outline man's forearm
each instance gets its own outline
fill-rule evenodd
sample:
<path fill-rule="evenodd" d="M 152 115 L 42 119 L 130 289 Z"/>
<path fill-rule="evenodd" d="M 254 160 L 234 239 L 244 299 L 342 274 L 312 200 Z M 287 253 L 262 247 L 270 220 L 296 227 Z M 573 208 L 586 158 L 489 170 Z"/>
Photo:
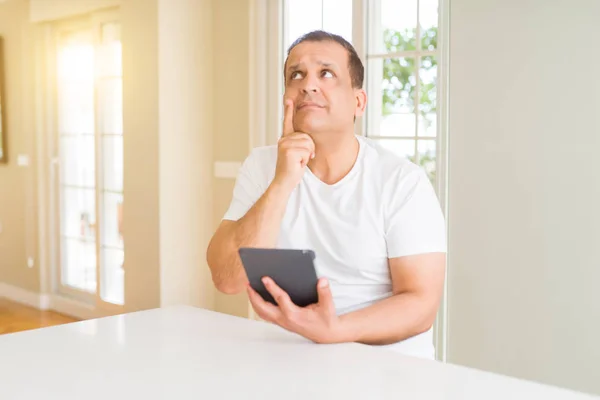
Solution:
<path fill-rule="evenodd" d="M 290 192 L 280 186 L 272 184 L 248 212 L 227 231 L 221 233 L 220 237 L 214 238 L 209 249 L 209 261 L 213 274 L 213 279 L 218 289 L 228 293 L 237 293 L 243 289 L 247 279 L 237 252 L 240 247 L 257 247 L 268 248 L 275 247 L 279 234 L 281 222 L 286 208 Z"/>
<path fill-rule="evenodd" d="M 340 316 L 342 341 L 353 342 L 376 345 L 383 345 L 395 343 L 426 331 L 433 325 L 438 306 L 417 293 L 408 293 L 398 294 L 365 308 Z"/>
<path fill-rule="evenodd" d="M 264 194 L 248 212 L 238 221 L 235 233 L 234 243 L 237 248 L 247 246 L 269 248 L 275 246 L 279 235 L 281 222 L 285 212 L 289 196 L 289 192 L 277 185 L 271 185 Z"/>

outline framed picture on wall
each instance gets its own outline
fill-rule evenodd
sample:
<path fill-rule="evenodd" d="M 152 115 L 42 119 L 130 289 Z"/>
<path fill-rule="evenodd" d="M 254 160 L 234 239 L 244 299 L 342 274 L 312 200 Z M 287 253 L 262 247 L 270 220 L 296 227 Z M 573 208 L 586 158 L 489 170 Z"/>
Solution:
<path fill-rule="evenodd" d="M 5 107 L 4 84 L 4 71 L 3 42 L 2 37 L 0 37 L 0 163 L 6 163 L 8 154 L 7 153 L 7 143 L 6 120 Z"/>

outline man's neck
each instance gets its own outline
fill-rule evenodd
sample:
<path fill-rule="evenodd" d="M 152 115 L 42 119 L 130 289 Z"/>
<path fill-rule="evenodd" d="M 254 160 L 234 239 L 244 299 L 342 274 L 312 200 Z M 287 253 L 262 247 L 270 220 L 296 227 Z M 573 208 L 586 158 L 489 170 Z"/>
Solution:
<path fill-rule="evenodd" d="M 345 177 L 350 172 L 356 161 L 359 151 L 360 145 L 353 132 L 344 134 L 327 136 L 314 135 L 313 139 L 315 142 L 315 158 L 310 161 L 308 166 L 313 174 L 325 183 L 331 185 L 336 183 Z"/>

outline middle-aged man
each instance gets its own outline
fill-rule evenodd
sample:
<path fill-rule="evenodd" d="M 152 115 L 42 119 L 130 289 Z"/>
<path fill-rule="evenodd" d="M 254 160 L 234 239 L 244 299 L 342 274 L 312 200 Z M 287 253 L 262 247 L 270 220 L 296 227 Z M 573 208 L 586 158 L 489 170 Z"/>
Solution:
<path fill-rule="evenodd" d="M 422 168 L 399 156 L 385 150 L 373 141 L 354 133 L 355 118 L 364 114 L 367 98 L 363 89 L 364 67 L 353 46 L 339 36 L 317 30 L 301 37 L 290 47 L 285 65 L 284 119 L 282 136 L 276 145 L 254 149 L 244 162 L 236 182 L 230 206 L 208 247 L 207 259 L 215 286 L 222 292 L 232 294 L 247 290 L 251 304 L 260 317 L 318 343 L 356 342 L 386 346 L 406 354 L 434 359 L 432 326 L 438 309 L 445 277 L 446 238 L 444 217 L 434 190 Z M 315 265 L 319 276 L 317 304 L 302 308 L 296 306 L 285 292 L 266 276 L 263 281 L 279 306 L 268 303 L 250 287 L 238 254 L 239 247 L 314 249 L 316 256 Z"/>

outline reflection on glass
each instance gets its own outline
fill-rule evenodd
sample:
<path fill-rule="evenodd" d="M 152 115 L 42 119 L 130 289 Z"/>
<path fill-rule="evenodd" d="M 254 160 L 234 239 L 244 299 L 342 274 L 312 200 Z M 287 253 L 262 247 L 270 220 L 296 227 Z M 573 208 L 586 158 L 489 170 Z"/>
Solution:
<path fill-rule="evenodd" d="M 124 251 L 120 249 L 106 248 L 102 248 L 102 265 L 101 274 L 102 278 L 101 293 L 101 298 L 105 301 L 115 304 L 124 304 L 124 272 L 123 268 L 124 256 Z"/>
<path fill-rule="evenodd" d="M 370 59 L 367 65 L 368 77 L 368 87 L 371 93 L 381 93 L 381 96 L 373 96 L 367 104 L 367 135 L 372 136 L 415 136 L 416 128 L 415 108 L 416 86 L 416 63 L 414 58 L 391 58 L 389 59 Z"/>
<path fill-rule="evenodd" d="M 310 31 L 322 29 L 323 23 L 323 7 L 322 0 L 287 0 L 285 3 L 286 13 L 288 17 L 286 27 L 287 34 L 285 46 L 285 56 L 289 47 L 297 38 Z"/>
<path fill-rule="evenodd" d="M 63 187 L 60 192 L 61 216 L 60 226 L 62 235 L 72 238 L 77 238 L 88 241 L 93 241 L 95 237 L 96 216 L 95 209 L 95 193 L 93 189 L 81 189 L 77 188 Z"/>
<path fill-rule="evenodd" d="M 438 0 L 419 0 L 419 18 L 420 30 L 421 50 L 432 51 L 437 50 L 438 28 Z"/>
<path fill-rule="evenodd" d="M 95 186 L 95 139 L 93 135 L 60 135 L 60 146 L 61 184 L 66 185 L 91 188 Z"/>
<path fill-rule="evenodd" d="M 352 14 L 353 0 L 323 0 L 323 4 L 322 8 L 323 12 L 323 24 L 322 29 L 328 32 L 342 36 L 345 39 L 352 44 L 352 23 L 353 25 Z"/>
<path fill-rule="evenodd" d="M 103 246 L 107 246 L 122 249 L 123 247 L 122 224 L 123 202 L 123 194 L 106 192 L 103 195 L 103 205 L 102 242 Z"/>
<path fill-rule="evenodd" d="M 412 51 L 416 50 L 417 5 L 417 0 L 372 0 L 368 2 L 370 30 L 371 34 L 368 39 L 368 50 L 369 54 L 382 54 L 391 52 Z"/>
<path fill-rule="evenodd" d="M 83 133 L 94 134 L 94 47 L 90 44 L 92 40 L 90 31 L 81 31 L 62 38 L 62 46 L 58 55 L 58 81 L 59 89 L 58 94 L 59 134 L 79 134 Z"/>
<path fill-rule="evenodd" d="M 388 115 L 394 113 L 413 113 L 414 111 L 416 81 L 415 72 L 415 59 L 411 58 L 394 58 L 392 59 L 384 59 L 382 67 L 383 75 L 382 86 L 383 98 L 382 115 Z"/>
<path fill-rule="evenodd" d="M 103 189 L 116 192 L 122 192 L 123 188 L 123 175 L 124 171 L 123 160 L 123 136 L 102 136 L 103 166 Z"/>
<path fill-rule="evenodd" d="M 437 132 L 436 117 L 437 119 L 437 64 L 436 57 L 432 56 L 424 56 L 421 60 L 419 71 L 420 88 L 418 109 L 419 111 L 419 136 L 426 136 L 431 137 L 436 136 Z"/>
<path fill-rule="evenodd" d="M 414 161 L 415 147 L 415 141 L 410 139 L 377 139 L 377 143 L 386 149 L 398 155 L 409 159 Z"/>
<path fill-rule="evenodd" d="M 92 293 L 96 292 L 96 247 L 94 242 L 87 242 L 79 239 L 63 238 L 61 245 L 61 272 L 62 284 L 77 289 Z"/>
<path fill-rule="evenodd" d="M 413 162 L 423 167 L 433 185 L 435 184 L 436 174 L 436 140 L 419 140 L 417 144 L 417 151 L 418 151 L 416 159 L 413 159 Z"/>
<path fill-rule="evenodd" d="M 97 84 L 98 90 L 99 110 L 101 117 L 99 126 L 101 134 L 123 134 L 123 103 L 122 80 L 119 76 L 101 79 Z"/>

